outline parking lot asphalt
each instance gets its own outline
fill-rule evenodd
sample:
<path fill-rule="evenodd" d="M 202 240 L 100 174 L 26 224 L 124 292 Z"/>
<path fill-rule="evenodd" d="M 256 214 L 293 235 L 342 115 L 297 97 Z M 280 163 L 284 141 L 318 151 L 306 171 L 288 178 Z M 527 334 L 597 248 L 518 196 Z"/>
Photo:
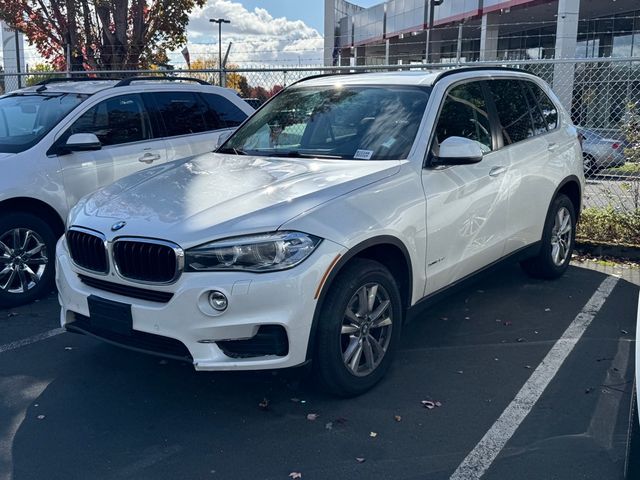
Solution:
<path fill-rule="evenodd" d="M 573 265 L 562 279 L 550 282 L 529 279 L 517 266 L 507 266 L 419 314 L 403 331 L 402 346 L 386 379 L 369 393 L 354 399 L 337 399 L 323 394 L 295 374 L 285 372 L 195 373 L 190 365 L 119 349 L 88 337 L 58 332 L 57 303 L 54 295 L 34 304 L 0 314 L 0 479 L 289 479 L 299 473 L 303 479 L 448 479 L 467 461 L 483 461 L 485 479 L 622 479 L 628 414 L 631 393 L 638 285 L 619 278 L 608 297 L 597 297 L 608 274 Z M 502 437 L 504 444 L 489 461 L 481 440 L 493 432 Z M 503 421 L 511 422 L 513 407 L 525 417 L 508 436 Z M 585 329 L 582 337 L 557 341 L 576 325 Z M 558 358 L 553 349 L 567 347 L 566 359 L 550 370 Z M 535 381 L 537 374 L 552 371 L 547 387 Z M 517 400 L 524 390 L 529 402 L 534 389 L 541 394 L 528 403 Z M 431 409 L 423 407 L 423 399 L 441 404 Z M 593 298 L 603 300 L 601 308 L 593 308 Z"/>

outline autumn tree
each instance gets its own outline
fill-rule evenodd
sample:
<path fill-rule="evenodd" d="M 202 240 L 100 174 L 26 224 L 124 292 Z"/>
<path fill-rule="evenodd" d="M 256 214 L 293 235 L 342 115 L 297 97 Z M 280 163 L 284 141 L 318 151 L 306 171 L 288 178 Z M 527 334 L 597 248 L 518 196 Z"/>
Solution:
<path fill-rule="evenodd" d="M 167 63 L 167 51 L 173 50 L 186 42 L 185 30 L 189 20 L 189 12 L 205 4 L 207 0 L 2 0 L 0 18 L 10 26 L 23 32 L 31 44 L 36 47 L 41 56 L 60 69 L 66 67 L 66 48 L 70 46 L 71 70 L 111 70 L 145 68 L 155 63 Z"/>

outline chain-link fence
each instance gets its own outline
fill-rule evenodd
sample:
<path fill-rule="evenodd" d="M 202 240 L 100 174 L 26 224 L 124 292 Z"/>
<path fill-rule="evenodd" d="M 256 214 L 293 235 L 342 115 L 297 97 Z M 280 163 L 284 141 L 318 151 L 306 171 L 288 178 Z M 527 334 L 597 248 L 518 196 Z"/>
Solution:
<path fill-rule="evenodd" d="M 197 77 L 214 84 L 222 84 L 235 89 L 243 97 L 251 100 L 254 105 L 262 103 L 283 88 L 310 76 L 324 74 L 347 74 L 361 72 L 411 70 L 440 70 L 466 66 L 501 66 L 525 70 L 540 77 L 550 84 L 560 100 L 571 113 L 572 120 L 579 128 L 583 137 L 584 165 L 588 180 L 585 195 L 585 212 L 581 234 L 592 239 L 640 244 L 640 58 L 613 59 L 608 57 L 570 60 L 534 60 L 462 63 L 454 64 L 372 65 L 353 67 L 241 68 L 226 71 L 210 70 L 75 72 L 34 72 L 27 74 L 0 74 L 0 92 L 13 90 L 19 86 L 32 85 L 53 76 L 69 77 L 90 75 L 99 78 L 119 78 L 131 76 L 157 75 Z"/>

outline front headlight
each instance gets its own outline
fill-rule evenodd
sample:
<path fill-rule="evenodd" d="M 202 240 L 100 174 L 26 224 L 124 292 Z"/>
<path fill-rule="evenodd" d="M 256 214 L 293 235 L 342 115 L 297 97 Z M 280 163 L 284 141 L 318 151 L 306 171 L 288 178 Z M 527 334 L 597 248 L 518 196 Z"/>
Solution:
<path fill-rule="evenodd" d="M 210 243 L 190 249 L 185 252 L 185 271 L 225 271 L 238 270 L 256 272 L 264 272 L 288 269 L 304 261 L 315 249 L 322 240 L 317 237 L 299 232 L 277 232 L 271 233 L 245 236 L 226 239 Z"/>

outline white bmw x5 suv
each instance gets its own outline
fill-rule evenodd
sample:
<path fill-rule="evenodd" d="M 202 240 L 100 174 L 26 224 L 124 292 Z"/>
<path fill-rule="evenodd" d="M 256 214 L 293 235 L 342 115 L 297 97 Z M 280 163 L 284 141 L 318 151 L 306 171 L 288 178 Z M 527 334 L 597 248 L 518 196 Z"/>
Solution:
<path fill-rule="evenodd" d="M 82 199 L 69 215 L 67 232 L 58 245 L 57 272 L 62 324 L 67 330 L 92 335 L 113 343 L 147 352 L 188 360 L 198 370 L 244 370 L 292 367 L 311 361 L 319 380 L 333 393 L 347 396 L 362 393 L 379 381 L 390 365 L 409 309 L 501 260 L 517 258 L 529 274 L 550 279 L 563 274 L 570 261 L 583 187 L 582 156 L 576 130 L 550 88 L 534 75 L 503 69 L 461 69 L 444 72 L 401 72 L 317 77 L 299 82 L 280 93 L 239 127 L 217 152 L 161 165 L 131 176 Z"/>

